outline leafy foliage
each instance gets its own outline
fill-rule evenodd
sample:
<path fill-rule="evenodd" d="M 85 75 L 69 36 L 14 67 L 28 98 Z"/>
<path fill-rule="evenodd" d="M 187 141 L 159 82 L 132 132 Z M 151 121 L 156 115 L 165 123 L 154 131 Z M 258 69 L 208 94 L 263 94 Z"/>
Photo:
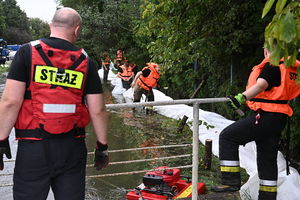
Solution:
<path fill-rule="evenodd" d="M 78 42 L 78 44 L 84 47 L 94 59 L 99 61 L 99 57 L 103 54 L 104 51 L 108 51 L 111 58 L 115 57 L 116 50 L 120 49 L 124 51 L 124 55 L 128 58 L 130 62 L 134 62 L 141 66 L 147 59 L 147 51 L 141 48 L 133 33 L 133 28 L 135 25 L 135 19 L 139 18 L 139 8 L 140 0 L 134 0 L 130 1 L 124 0 L 112 1 L 108 0 L 96 1 L 89 1 L 65 0 L 60 1 L 62 5 L 74 8 L 79 12 L 83 19 L 83 26 L 82 33 Z"/>
<path fill-rule="evenodd" d="M 293 157 L 296 157 L 299 161 L 300 157 L 300 143 L 299 138 L 300 132 L 299 130 L 300 122 L 299 118 L 300 114 L 300 108 L 299 106 L 300 100 L 298 97 L 297 100 L 296 98 L 292 104 L 292 106 L 294 111 L 294 115 L 291 118 L 291 131 L 290 146 L 291 152 Z"/>
<path fill-rule="evenodd" d="M 224 85 L 230 86 L 230 69 L 232 66 L 236 81 L 241 88 L 245 86 L 248 75 L 252 66 L 259 61 L 262 56 L 263 32 L 267 19 L 262 20 L 259 15 L 264 4 L 253 1 L 219 0 L 200 1 L 194 0 L 185 1 L 175 0 L 144 0 L 141 7 L 142 17 L 136 30 L 136 34 L 141 37 L 146 38 L 148 43 L 147 48 L 151 57 L 153 62 L 160 62 L 164 64 L 162 69 L 163 73 L 161 84 L 178 95 L 174 94 L 175 98 L 188 98 L 192 93 L 198 82 L 204 79 L 207 81 L 206 88 L 202 90 L 200 95 L 204 97 L 209 97 L 224 96 L 224 90 L 220 91 L 218 88 Z M 197 60 L 198 68 L 194 65 Z"/>
<path fill-rule="evenodd" d="M 278 65 L 281 58 L 284 57 L 284 63 L 286 66 L 290 66 L 294 64 L 297 58 L 299 59 L 300 41 L 300 5 L 299 0 L 293 0 L 289 1 L 285 0 L 268 0 L 265 5 L 262 15 L 263 19 L 271 10 L 275 5 L 275 13 L 272 20 L 268 25 L 265 30 L 265 44 L 268 49 L 272 52 L 270 58 L 272 64 Z M 291 120 L 291 149 L 293 156 L 299 159 L 300 145 L 298 138 L 300 134 L 299 129 L 300 110 L 299 109 L 299 99 L 295 99 L 293 108 L 294 110 L 294 115 Z M 300 79 L 300 67 L 298 67 L 298 74 L 297 81 L 299 85 Z"/>
<path fill-rule="evenodd" d="M 298 0 L 293 0 L 289 1 L 285 0 L 277 0 L 275 10 L 275 14 L 272 20 L 266 28 L 265 31 L 265 39 L 266 45 L 272 53 L 270 59 L 272 64 L 277 65 L 279 64 L 279 60 L 283 57 L 285 58 L 284 61 L 286 66 L 290 66 L 294 64 L 296 59 L 299 54 L 300 40 L 300 4 Z M 273 5 L 275 5 L 276 0 L 268 0 L 265 5 L 263 12 L 262 17 L 265 17 L 271 9 Z M 300 72 L 299 75 L 300 78 Z"/>
<path fill-rule="evenodd" d="M 50 35 L 50 31 L 48 23 L 45 22 L 38 18 L 31 18 L 30 20 L 29 18 L 30 30 L 32 37 L 32 39 L 35 40 L 40 38 L 47 37 Z"/>
<path fill-rule="evenodd" d="M 29 27 L 28 19 L 25 12 L 21 11 L 21 9 L 16 4 L 16 0 L 5 0 L 0 2 L 1 7 L 3 8 L 1 14 L 2 12 L 0 19 L 0 24 L 5 23 L 2 25 L 0 25 L 1 29 L 0 37 L 5 39 L 8 43 L 15 43 L 22 44 L 31 40 L 31 37 Z"/>
<path fill-rule="evenodd" d="M 5 18 L 5 16 L 4 15 L 0 15 L 0 33 L 1 35 L 4 31 L 6 27 Z M 4 10 L 3 3 L 0 3 L 0 13 L 4 13 Z"/>

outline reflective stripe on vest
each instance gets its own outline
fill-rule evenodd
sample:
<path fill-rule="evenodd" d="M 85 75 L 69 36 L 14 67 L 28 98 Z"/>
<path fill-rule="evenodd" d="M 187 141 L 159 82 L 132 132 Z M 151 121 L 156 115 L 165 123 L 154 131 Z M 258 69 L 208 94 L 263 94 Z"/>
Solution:
<path fill-rule="evenodd" d="M 46 113 L 75 113 L 76 109 L 76 104 L 43 104 L 43 112 Z"/>

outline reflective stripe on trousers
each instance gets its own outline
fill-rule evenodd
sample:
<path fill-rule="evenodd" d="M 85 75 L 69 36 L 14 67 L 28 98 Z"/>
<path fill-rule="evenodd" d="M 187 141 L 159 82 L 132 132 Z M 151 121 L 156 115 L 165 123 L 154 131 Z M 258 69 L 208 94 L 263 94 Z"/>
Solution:
<path fill-rule="evenodd" d="M 222 160 L 221 160 L 220 161 L 220 168 L 221 172 L 240 172 L 240 168 L 239 161 Z"/>
<path fill-rule="evenodd" d="M 276 192 L 277 190 L 277 181 L 275 180 L 260 180 L 260 185 L 259 189 L 260 191 L 271 192 Z"/>

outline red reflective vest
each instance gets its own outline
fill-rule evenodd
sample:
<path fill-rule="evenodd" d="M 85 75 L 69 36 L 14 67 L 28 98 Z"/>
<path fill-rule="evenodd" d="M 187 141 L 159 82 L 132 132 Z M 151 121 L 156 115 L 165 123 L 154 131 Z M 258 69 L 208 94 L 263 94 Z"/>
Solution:
<path fill-rule="evenodd" d="M 296 84 L 297 73 L 297 69 L 300 65 L 300 61 L 296 61 L 296 65 L 288 68 L 284 65 L 282 61 L 281 61 L 279 66 L 281 74 L 281 81 L 280 86 L 271 88 L 271 90 L 262 92 L 253 98 L 246 102 L 249 108 L 255 111 L 259 109 L 269 112 L 277 112 L 287 114 L 288 116 L 292 116 L 293 112 L 292 108 L 289 106 L 288 101 L 297 97 L 300 93 L 300 84 Z M 259 65 L 254 66 L 248 80 L 247 89 L 254 85 L 263 68 L 265 64 L 269 63 L 269 58 L 265 58 Z"/>
<path fill-rule="evenodd" d="M 122 66 L 118 66 L 122 69 L 122 73 L 119 73 L 119 74 L 123 79 L 124 80 L 129 81 L 127 80 L 131 80 L 129 79 L 133 77 L 131 77 L 133 73 L 132 69 L 129 65 L 127 68 L 123 65 L 120 65 Z"/>
<path fill-rule="evenodd" d="M 76 132 L 76 137 L 84 137 L 84 127 L 88 124 L 90 120 L 87 108 L 83 101 L 84 89 L 88 66 L 88 57 L 83 49 L 76 51 L 69 51 L 53 48 L 41 41 L 31 42 L 32 58 L 30 83 L 25 93 L 25 97 L 18 116 L 15 126 L 17 139 L 25 139 L 38 140 L 43 138 L 43 133 L 58 134 L 72 132 Z"/>
<path fill-rule="evenodd" d="M 149 91 L 154 87 L 156 86 L 158 81 L 160 77 L 160 73 L 157 71 L 153 65 L 148 65 L 148 66 L 143 68 L 143 70 L 145 69 L 149 69 L 151 70 L 150 74 L 146 77 L 145 77 L 142 75 L 138 78 L 137 83 L 139 85 L 144 89 L 148 91 Z"/>

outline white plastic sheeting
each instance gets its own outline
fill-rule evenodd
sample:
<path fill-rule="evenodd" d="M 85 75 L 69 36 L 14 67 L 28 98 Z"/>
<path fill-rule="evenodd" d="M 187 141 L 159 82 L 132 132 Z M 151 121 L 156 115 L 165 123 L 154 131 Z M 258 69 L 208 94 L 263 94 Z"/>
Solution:
<path fill-rule="evenodd" d="M 240 191 L 241 198 L 244 200 L 258 200 L 258 195 L 259 181 L 256 160 L 256 146 L 254 142 L 252 142 L 240 147 L 239 150 L 240 164 L 242 168 L 244 168 L 249 175 L 249 179 L 242 187 Z M 300 200 L 300 177 L 298 172 L 294 168 L 290 167 L 290 175 L 286 176 L 286 162 L 281 152 L 278 152 L 278 189 L 277 200 Z M 211 139 L 213 142 L 213 154 L 217 156 L 219 155 L 219 144 L 218 146 L 219 135 L 224 128 L 234 122 L 229 120 L 218 114 L 199 109 L 199 120 L 206 122 L 214 127 L 208 129 L 203 125 L 199 126 L 199 140 L 204 144 L 206 139 Z M 187 116 L 189 121 L 191 121 L 193 117 L 193 108 L 186 105 L 168 105 L 166 106 L 155 106 L 154 110 L 160 114 L 175 119 L 180 119 L 185 115 Z M 131 88 L 126 91 L 122 86 L 120 79 L 118 78 L 110 71 L 108 78 L 111 82 L 111 84 L 115 86 L 112 93 L 119 98 L 122 93 L 127 103 L 129 99 L 133 100 L 133 90 Z M 160 101 L 174 100 L 158 90 L 154 89 L 155 100 Z M 103 74 L 102 70 L 98 70 L 101 78 Z"/>

